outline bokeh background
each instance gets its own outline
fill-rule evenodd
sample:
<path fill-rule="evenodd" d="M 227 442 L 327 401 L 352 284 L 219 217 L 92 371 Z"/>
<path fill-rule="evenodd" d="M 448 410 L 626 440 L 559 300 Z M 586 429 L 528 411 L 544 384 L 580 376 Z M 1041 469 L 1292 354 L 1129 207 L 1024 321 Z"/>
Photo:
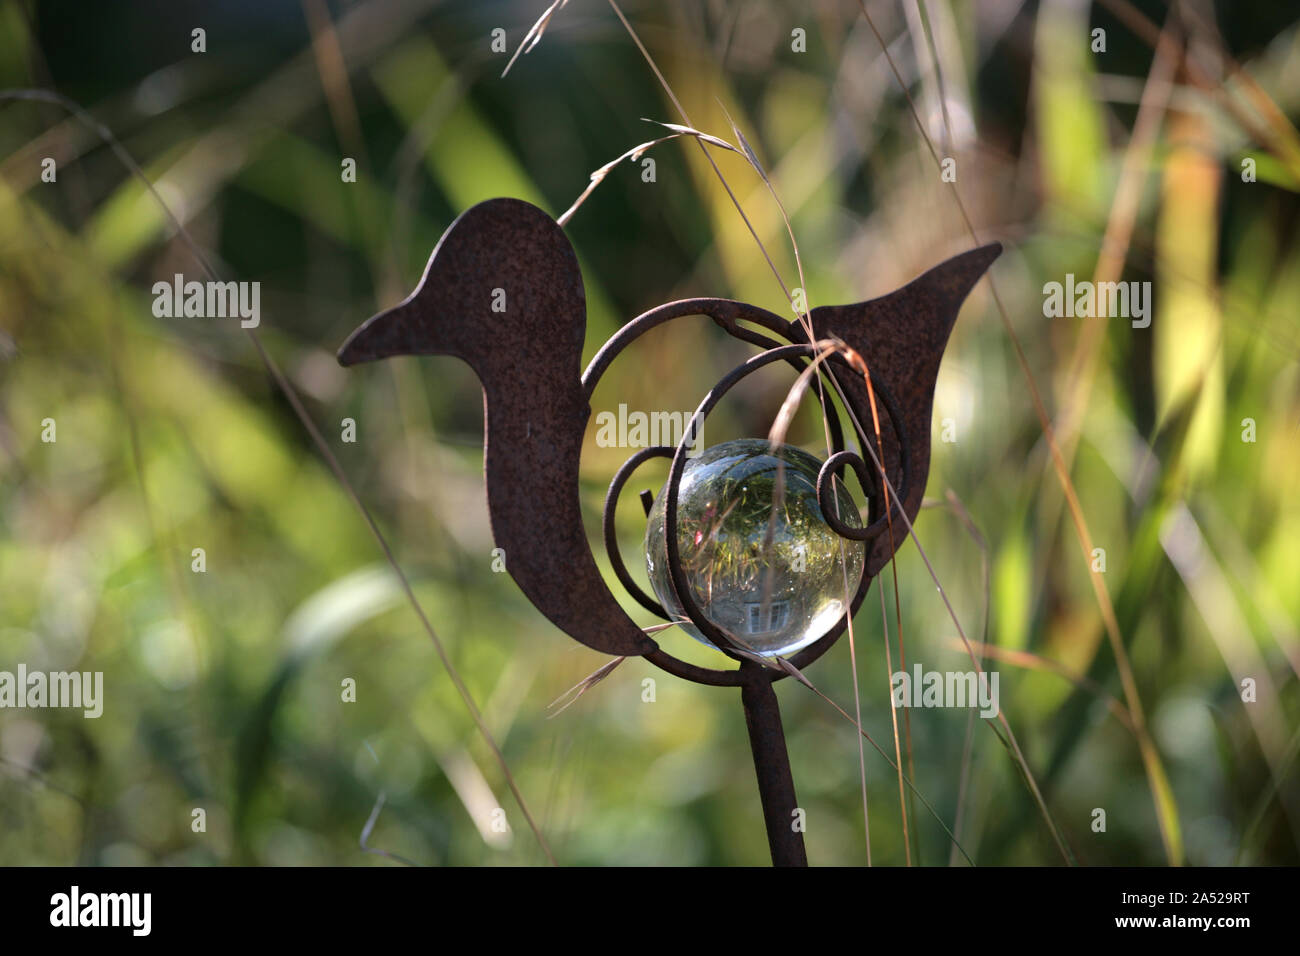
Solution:
<path fill-rule="evenodd" d="M 984 281 L 969 298 L 949 347 L 935 400 L 934 462 L 917 533 L 968 637 L 987 643 L 1004 710 L 1074 858 L 1086 864 L 1296 864 L 1299 855 L 1300 537 L 1300 235 L 1300 9 L 1270 2 L 867 2 L 845 0 L 627 3 L 623 8 L 698 128 L 734 142 L 731 115 L 790 213 L 812 306 L 879 296 L 973 242 L 955 197 L 981 239 L 1008 247 L 992 271 L 1007 323 Z M 420 864 L 535 865 L 546 859 L 370 533 L 235 321 L 153 317 L 151 284 L 201 269 L 158 205 L 97 132 L 53 102 L 0 101 L 0 668 L 103 671 L 105 713 L 0 710 L 0 864 L 395 864 L 366 845 Z M 332 354 L 352 327 L 410 291 L 441 231 L 469 204 L 501 194 L 525 198 L 559 216 L 599 167 L 681 118 L 606 2 L 574 0 L 554 15 L 539 45 L 500 74 L 545 3 L 290 0 L 108 4 L 0 1 L 0 88 L 58 90 L 111 130 L 224 278 L 261 282 L 262 337 L 377 519 L 562 864 L 765 864 L 767 851 L 738 694 L 683 683 L 630 659 L 556 717 L 547 705 L 606 661 L 553 629 L 493 565 L 482 483 L 481 390 L 468 369 L 450 359 L 406 359 L 344 372 Z M 622 322 L 672 297 L 721 294 L 790 313 L 758 246 L 694 142 L 656 146 L 654 183 L 629 161 L 612 170 L 566 227 L 584 268 L 589 310 L 584 362 Z M 965 711 L 914 710 L 901 746 L 917 786 L 979 865 L 1064 863 L 1004 743 Z M 808 689 L 786 680 L 779 689 L 813 863 L 867 862 L 855 728 Z M 644 338 L 603 380 L 593 409 L 687 409 L 747 351 L 704 321 L 683 320 Z M 873 863 L 964 864 L 937 823 L 869 746 L 864 760 Z M 1145 763 L 1091 577 L 1010 330 L 1057 432 L 1115 611 L 1155 760 Z M 906 659 L 937 671 L 971 666 L 913 543 L 897 559 Z M 1042 284 L 1097 273 L 1154 285 L 1153 323 L 1044 317 Z M 889 574 L 875 584 L 855 624 L 863 727 L 892 754 L 889 677 L 877 590 L 888 594 L 895 668 L 899 653 Z M 788 286 L 799 282 L 779 211 L 760 178 L 737 155 L 714 156 Z M 765 434 L 792 380 L 776 371 L 752 380 L 710 420 L 709 441 Z M 593 539 L 606 483 L 629 450 L 597 447 L 590 428 L 582 492 Z M 807 674 L 823 693 L 853 712 L 849 645 L 845 638 Z M 635 569 L 643 523 L 633 495 L 619 514 L 623 551 Z M 701 663 L 718 663 L 710 650 L 667 631 L 664 646 Z M 805 409 L 791 439 L 818 452 L 821 424 Z M 907 99 L 939 156 L 956 158 L 957 181 L 944 183 Z M 504 807 L 512 832 L 492 831 L 494 808 Z M 206 30 L 206 53 L 191 52 L 193 28 Z M 43 158 L 56 159 L 57 181 L 41 181 Z M 41 441 L 43 419 L 56 419 L 57 442 Z"/>

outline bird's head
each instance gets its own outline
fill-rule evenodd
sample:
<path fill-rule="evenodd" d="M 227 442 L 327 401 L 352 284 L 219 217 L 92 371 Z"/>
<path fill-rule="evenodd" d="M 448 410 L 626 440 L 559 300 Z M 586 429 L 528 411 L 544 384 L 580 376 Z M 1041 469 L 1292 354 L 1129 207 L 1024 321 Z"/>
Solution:
<path fill-rule="evenodd" d="M 351 334 L 337 355 L 344 366 L 400 355 L 453 355 L 469 363 L 489 391 L 506 382 L 523 363 L 554 368 L 577 382 L 585 329 L 585 296 L 576 256 L 558 224 L 542 210 L 522 200 L 504 198 L 486 201 L 467 210 L 448 228 L 433 251 L 416 291 L 395 307 L 371 317 Z M 556 363 L 557 352 L 568 360 Z"/>

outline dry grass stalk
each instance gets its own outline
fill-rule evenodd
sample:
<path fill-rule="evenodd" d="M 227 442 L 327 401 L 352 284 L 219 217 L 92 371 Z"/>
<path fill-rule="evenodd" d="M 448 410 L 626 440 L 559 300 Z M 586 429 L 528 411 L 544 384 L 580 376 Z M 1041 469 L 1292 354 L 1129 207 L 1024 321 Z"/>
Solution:
<path fill-rule="evenodd" d="M 553 14 L 567 5 L 568 0 L 555 0 L 552 4 L 547 8 L 526 34 L 516 51 L 507 64 L 501 75 L 503 79 L 521 54 L 530 52 L 542 38 Z"/>
<path fill-rule="evenodd" d="M 636 162 L 650 149 L 660 144 L 686 136 L 693 137 L 744 156 L 743 152 L 720 138 L 695 129 L 675 124 L 646 119 L 643 121 L 655 123 L 671 130 L 670 134 L 641 144 L 629 150 L 594 171 L 590 176 L 589 184 L 571 206 L 556 221 L 562 228 L 593 191 L 619 163 L 625 160 Z"/>
<path fill-rule="evenodd" d="M 560 714 L 579 699 L 585 692 L 603 680 L 627 658 L 620 656 L 606 663 L 565 692 L 548 706 L 548 709 L 559 706 L 558 710 L 548 715 L 547 719 L 552 719 Z"/>

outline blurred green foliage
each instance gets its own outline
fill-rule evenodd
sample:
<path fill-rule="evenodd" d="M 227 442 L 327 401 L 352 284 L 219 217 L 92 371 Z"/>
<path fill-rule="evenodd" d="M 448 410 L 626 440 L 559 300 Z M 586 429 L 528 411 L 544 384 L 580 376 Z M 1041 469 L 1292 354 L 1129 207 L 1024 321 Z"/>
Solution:
<path fill-rule="evenodd" d="M 154 318 L 151 284 L 201 271 L 150 195 L 94 133 L 51 102 L 0 103 L 0 668 L 104 671 L 105 715 L 92 721 L 71 710 L 0 711 L 0 864 L 391 864 L 359 845 L 379 793 L 387 797 L 368 844 L 428 864 L 538 864 L 545 859 L 376 544 L 233 320 Z M 631 659 L 552 720 L 546 705 L 606 661 L 554 630 L 493 565 L 481 477 L 481 391 L 469 370 L 448 359 L 406 359 L 344 373 L 332 352 L 358 321 L 411 290 L 436 239 L 459 211 L 482 198 L 513 194 L 561 214 L 601 165 L 680 118 L 607 5 L 574 0 L 503 80 L 499 74 L 543 3 L 0 3 L 0 86 L 57 88 L 114 131 L 225 278 L 262 282 L 262 335 L 375 514 L 563 864 L 761 864 L 768 856 L 737 694 L 683 683 Z M 1300 815 L 1296 770 L 1300 658 L 1299 204 L 1288 166 L 1181 72 L 1141 172 L 1123 278 L 1155 283 L 1152 327 L 1104 319 L 1092 362 L 1085 320 L 1043 318 L 1042 283 L 1094 274 L 1153 50 L 1105 8 L 1057 0 L 1025 4 L 868 3 L 940 155 L 957 157 L 959 191 L 981 236 L 1009 246 L 994 272 L 1001 299 L 1054 421 L 1075 422 L 1072 478 L 1104 567 L 1144 712 L 1174 794 L 1184 856 L 1192 864 L 1297 863 Z M 1105 700 L 1126 700 L 1075 534 L 1016 355 L 985 282 L 966 304 L 935 396 L 931 501 L 916 530 L 968 636 L 995 645 L 1003 708 L 1080 863 L 1149 865 L 1169 860 L 1134 735 Z M 627 4 L 627 11 L 697 128 L 733 140 L 723 105 L 756 150 L 793 221 L 811 305 L 856 301 L 886 292 L 972 242 L 858 5 L 761 2 Z M 789 307 L 746 225 L 692 142 L 656 147 L 654 183 L 632 162 L 613 170 L 567 226 L 588 284 L 587 359 L 624 320 L 676 296 L 728 295 L 786 313 Z M 963 710 L 906 712 L 916 785 L 951 827 L 978 864 L 1061 862 L 1007 750 Z M 812 862 L 865 863 L 856 733 L 825 701 L 788 680 L 779 688 Z M 746 351 L 705 322 L 682 321 L 648 335 L 603 380 L 592 408 L 689 409 Z M 1290 118 L 1300 116 L 1300 33 L 1288 5 L 1202 2 L 1182 35 L 1197 56 L 1226 46 Z M 914 544 L 897 558 L 907 666 L 964 671 L 970 666 Z M 855 623 L 864 727 L 893 753 L 878 591 L 893 600 L 885 572 Z M 734 155 L 715 158 L 788 286 L 799 282 L 779 212 L 760 180 Z M 710 441 L 765 435 L 790 383 L 775 372 L 746 381 L 710 420 Z M 897 777 L 869 747 L 866 768 L 873 861 L 904 861 Z M 597 447 L 589 429 L 582 494 L 593 534 L 605 486 L 628 450 Z M 848 638 L 808 673 L 822 691 L 852 712 Z M 907 807 L 914 859 L 947 864 L 951 847 L 920 804 Z M 631 502 L 618 515 L 625 557 L 637 570 L 643 521 Z M 663 632 L 662 644 L 691 661 L 718 663 L 686 635 Z M 805 407 L 791 439 L 816 453 L 822 427 Z M 947 502 L 951 489 L 980 531 L 972 535 Z M 491 830 L 494 808 L 504 807 L 513 832 Z M 192 28 L 206 28 L 206 53 L 191 52 Z M 1106 30 L 1107 52 L 1090 51 L 1091 29 Z M 1241 160 L 1254 157 L 1259 181 L 1242 182 Z M 343 157 L 357 160 L 357 182 L 341 181 Z M 1256 681 L 1257 701 L 1242 703 L 1241 679 Z M 41 181 L 43 158 L 56 159 L 57 181 Z M 1159 27 L 1167 8 L 1138 4 Z"/>

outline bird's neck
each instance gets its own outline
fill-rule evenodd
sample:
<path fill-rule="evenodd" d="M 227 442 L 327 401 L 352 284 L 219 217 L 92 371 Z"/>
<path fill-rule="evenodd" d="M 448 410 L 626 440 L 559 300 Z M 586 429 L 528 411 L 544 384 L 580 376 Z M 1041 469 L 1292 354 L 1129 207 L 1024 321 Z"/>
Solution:
<path fill-rule="evenodd" d="M 585 532 L 579 500 L 579 461 L 590 409 L 575 371 L 571 382 L 526 390 L 506 383 L 500 394 L 486 387 L 485 466 L 491 524 L 496 546 L 504 551 L 505 567 L 529 599 L 550 621 L 576 640 L 607 653 L 631 655 L 643 654 L 656 647 L 625 614 L 610 592 L 595 563 Z"/>

